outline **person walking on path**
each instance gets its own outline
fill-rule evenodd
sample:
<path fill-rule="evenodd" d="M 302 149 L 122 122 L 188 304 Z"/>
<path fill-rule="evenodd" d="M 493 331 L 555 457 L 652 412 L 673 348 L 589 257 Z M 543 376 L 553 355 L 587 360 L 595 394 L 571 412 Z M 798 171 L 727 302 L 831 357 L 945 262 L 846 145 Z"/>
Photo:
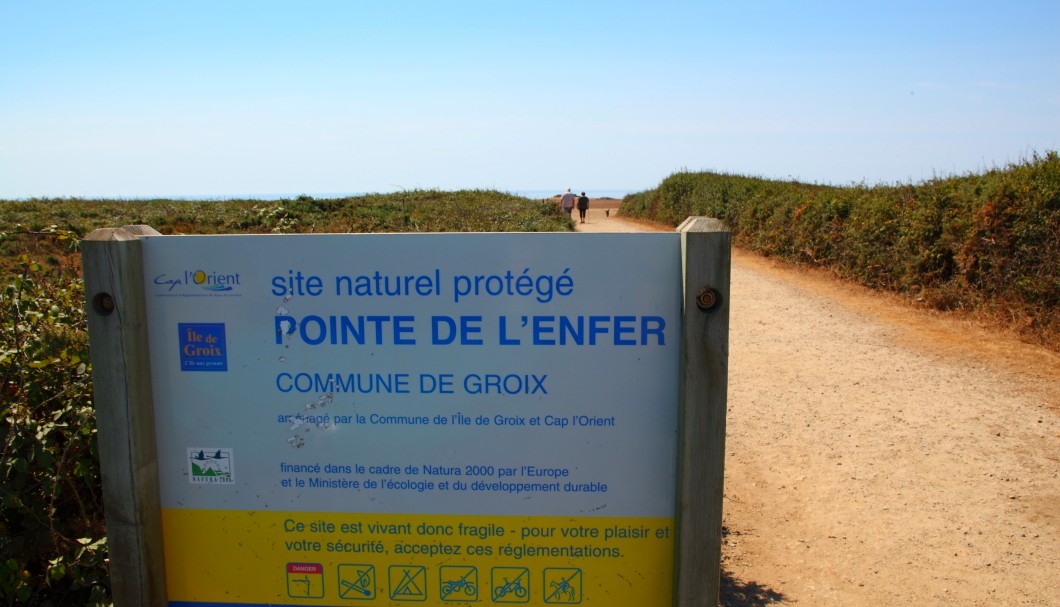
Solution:
<path fill-rule="evenodd" d="M 570 188 L 567 188 L 567 192 L 562 195 L 561 200 L 561 205 L 565 213 L 570 217 L 574 206 L 575 199 L 575 195 L 572 193 Z"/>
<path fill-rule="evenodd" d="M 577 200 L 577 206 L 579 213 L 581 223 L 585 223 L 586 212 L 589 207 L 589 199 L 583 191 L 580 196 Z"/>

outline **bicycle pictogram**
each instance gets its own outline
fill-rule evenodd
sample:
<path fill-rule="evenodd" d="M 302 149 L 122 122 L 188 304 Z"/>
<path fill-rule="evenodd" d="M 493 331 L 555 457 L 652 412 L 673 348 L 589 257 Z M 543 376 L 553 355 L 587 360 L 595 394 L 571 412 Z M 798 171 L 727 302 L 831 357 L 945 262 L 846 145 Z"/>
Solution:
<path fill-rule="evenodd" d="M 492 581 L 492 598 L 494 603 L 525 603 L 529 601 L 529 569 L 517 567 L 498 567 L 493 569 L 491 573 Z"/>

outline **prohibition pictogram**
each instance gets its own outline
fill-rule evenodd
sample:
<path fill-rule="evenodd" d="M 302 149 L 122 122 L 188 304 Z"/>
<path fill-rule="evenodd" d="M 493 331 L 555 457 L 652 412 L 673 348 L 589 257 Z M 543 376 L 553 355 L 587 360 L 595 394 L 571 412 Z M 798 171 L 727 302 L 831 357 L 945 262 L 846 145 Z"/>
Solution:
<path fill-rule="evenodd" d="M 524 603 L 529 602 L 529 569 L 520 567 L 496 567 L 491 570 L 492 586 L 492 598 L 494 603 Z"/>
<path fill-rule="evenodd" d="M 549 604 L 577 604 L 582 602 L 582 571 L 577 568 L 546 568 L 543 573 L 544 592 L 544 603 Z"/>
<path fill-rule="evenodd" d="M 375 569 L 373 565 L 357 564 L 343 564 L 338 566 L 339 598 L 350 600 L 372 600 L 376 598 L 375 585 Z"/>
<path fill-rule="evenodd" d="M 439 575 L 440 579 L 439 594 L 442 601 L 478 601 L 478 575 L 477 568 L 472 566 L 441 566 Z"/>
<path fill-rule="evenodd" d="M 402 565 L 389 567 L 390 599 L 397 601 L 425 601 L 427 593 L 426 579 L 427 580 L 425 567 L 421 566 Z"/>

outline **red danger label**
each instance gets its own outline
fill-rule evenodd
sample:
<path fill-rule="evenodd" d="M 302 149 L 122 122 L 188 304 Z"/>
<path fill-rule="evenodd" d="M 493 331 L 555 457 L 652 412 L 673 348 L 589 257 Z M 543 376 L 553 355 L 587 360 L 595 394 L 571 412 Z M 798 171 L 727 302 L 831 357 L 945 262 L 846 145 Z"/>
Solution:
<path fill-rule="evenodd" d="M 301 563 L 287 563 L 287 573 L 296 573 L 319 574 L 323 574 L 323 568 L 321 564 Z"/>

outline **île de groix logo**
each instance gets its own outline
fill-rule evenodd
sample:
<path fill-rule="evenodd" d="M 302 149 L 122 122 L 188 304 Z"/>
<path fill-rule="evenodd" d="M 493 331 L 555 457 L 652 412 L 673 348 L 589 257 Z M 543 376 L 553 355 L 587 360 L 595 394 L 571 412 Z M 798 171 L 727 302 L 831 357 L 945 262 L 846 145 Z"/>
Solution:
<path fill-rule="evenodd" d="M 229 273 L 200 269 L 192 269 L 171 273 L 162 273 L 155 276 L 153 282 L 164 295 L 176 295 L 191 296 L 196 294 L 203 295 L 234 295 L 233 291 L 241 284 L 241 278 L 239 273 Z"/>
<path fill-rule="evenodd" d="M 193 484 L 229 484 L 234 482 L 233 450 L 229 448 L 201 447 L 187 448 L 187 454 L 189 462 L 189 481 Z"/>
<path fill-rule="evenodd" d="M 180 358 L 180 371 L 200 371 L 223 372 L 227 371 L 227 348 L 224 323 L 178 323 Z"/>

